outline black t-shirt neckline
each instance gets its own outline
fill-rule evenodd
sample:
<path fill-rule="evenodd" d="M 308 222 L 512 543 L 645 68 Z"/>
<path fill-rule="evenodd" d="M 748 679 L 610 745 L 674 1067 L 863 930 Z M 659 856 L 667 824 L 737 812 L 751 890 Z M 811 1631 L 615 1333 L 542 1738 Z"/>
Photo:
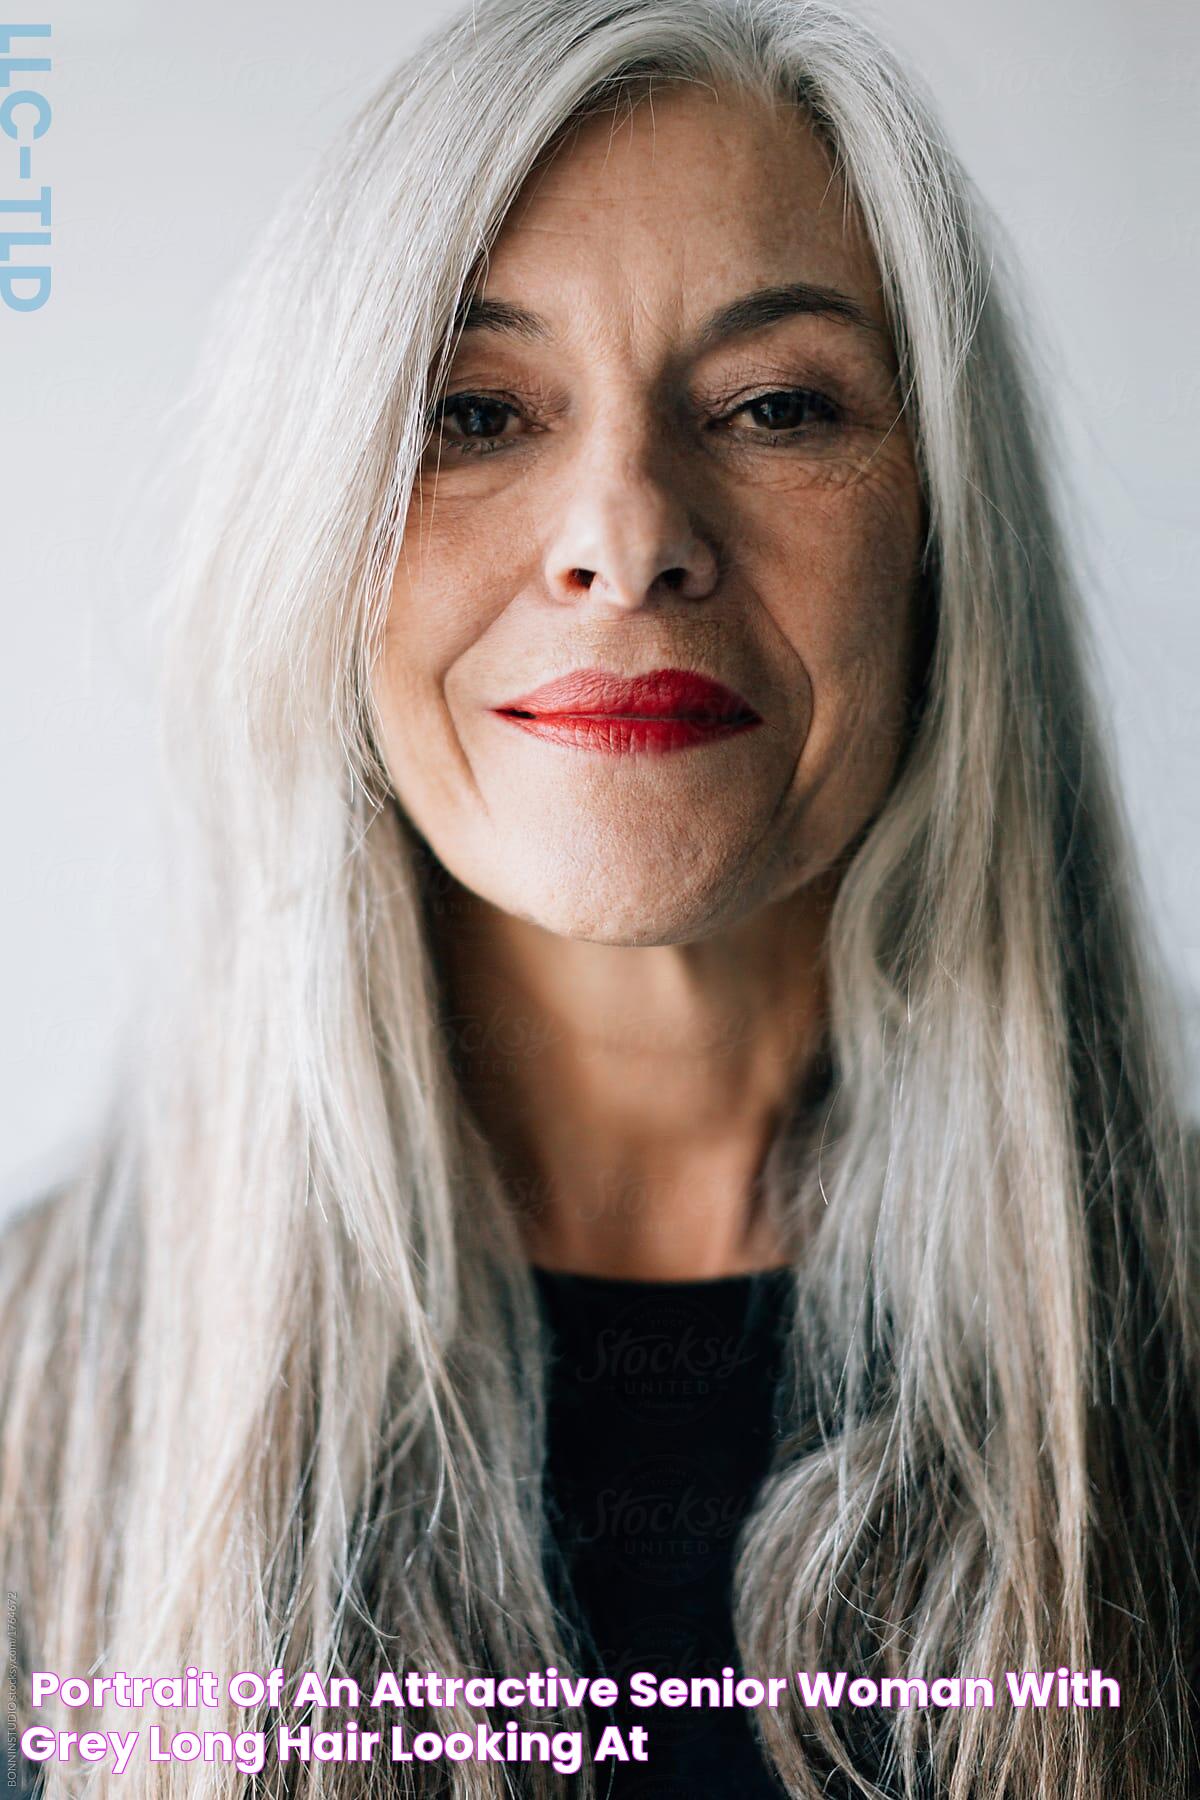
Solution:
<path fill-rule="evenodd" d="M 698 1295 L 725 1290 L 734 1293 L 755 1284 L 782 1281 L 794 1273 L 792 1264 L 777 1265 L 766 1268 L 711 1276 L 677 1278 L 620 1276 L 600 1273 L 560 1270 L 530 1262 L 529 1267 L 535 1279 L 547 1284 L 572 1283 L 592 1286 L 598 1294 L 609 1289 L 615 1298 L 625 1289 L 634 1297 L 648 1295 L 660 1290 L 665 1294 L 683 1295 L 693 1291 Z"/>

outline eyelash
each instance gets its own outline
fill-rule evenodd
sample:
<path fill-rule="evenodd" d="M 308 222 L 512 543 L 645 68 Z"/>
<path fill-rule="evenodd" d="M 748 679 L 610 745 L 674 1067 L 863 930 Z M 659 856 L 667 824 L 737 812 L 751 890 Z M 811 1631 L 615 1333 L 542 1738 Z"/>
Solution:
<path fill-rule="evenodd" d="M 843 421 L 842 409 L 828 396 L 815 389 L 785 387 L 767 390 L 744 401 L 716 422 L 721 425 L 727 424 L 741 413 L 771 400 L 798 398 L 809 402 L 816 401 L 828 415 L 817 423 L 817 429 L 835 427 Z M 520 408 L 507 397 L 470 390 L 448 396 L 432 409 L 427 420 L 427 428 L 432 433 L 455 405 L 470 401 L 504 409 L 519 416 Z M 504 451 L 521 440 L 449 439 L 455 450 L 465 456 L 485 456 Z M 751 433 L 768 447 L 784 446 L 804 441 L 812 425 L 783 431 Z"/>

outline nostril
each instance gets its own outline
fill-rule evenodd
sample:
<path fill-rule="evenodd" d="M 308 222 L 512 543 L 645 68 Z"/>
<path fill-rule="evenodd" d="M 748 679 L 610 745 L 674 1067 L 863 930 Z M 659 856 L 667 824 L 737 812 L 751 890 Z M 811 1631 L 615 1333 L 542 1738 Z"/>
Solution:
<path fill-rule="evenodd" d="M 594 580 L 594 572 L 579 568 L 570 571 L 570 578 L 584 588 L 589 590 Z"/>

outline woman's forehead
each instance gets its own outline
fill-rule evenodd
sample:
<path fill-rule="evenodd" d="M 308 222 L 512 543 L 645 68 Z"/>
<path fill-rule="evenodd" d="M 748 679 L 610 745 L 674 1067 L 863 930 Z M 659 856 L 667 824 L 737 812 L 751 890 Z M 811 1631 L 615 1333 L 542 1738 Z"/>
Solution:
<path fill-rule="evenodd" d="M 859 215 L 824 146 L 799 108 L 705 87 L 677 84 L 646 97 L 631 109 L 586 118 L 528 178 L 496 238 L 478 295 L 522 302 L 552 322 L 558 314 L 564 326 L 588 305 L 641 309 L 663 323 L 668 313 L 681 328 L 708 316 L 721 301 L 760 288 L 803 282 L 841 294 L 879 327 L 886 327 L 878 273 Z"/>

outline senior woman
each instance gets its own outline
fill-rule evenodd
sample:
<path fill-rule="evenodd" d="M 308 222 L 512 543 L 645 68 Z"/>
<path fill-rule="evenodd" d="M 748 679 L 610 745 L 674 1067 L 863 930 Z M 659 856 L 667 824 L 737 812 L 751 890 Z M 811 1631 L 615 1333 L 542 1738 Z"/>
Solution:
<path fill-rule="evenodd" d="M 367 1695 L 382 1670 L 472 1677 L 616 1673 L 617 1696 L 439 1697 L 396 1714 L 407 1732 L 575 1726 L 589 1755 L 280 1760 L 252 1774 L 226 1761 L 43 1762 L 44 1792 L 130 1795 L 873 1794 L 1107 1800 L 1194 1792 L 1197 1417 L 1194 1174 L 1177 1083 L 1178 1031 L 1149 941 L 1086 678 L 1076 598 L 1048 495 L 1046 439 L 978 205 L 921 99 L 866 28 L 808 0 L 482 0 L 420 46 L 282 215 L 228 301 L 206 364 L 194 498 L 179 551 L 169 725 L 178 878 L 145 1048 L 89 1171 L 15 1222 L 2 1251 L 3 1555 L 15 1622 L 7 1654 L 24 1727 L 29 1672 L 345 1674 Z M 820 1706 L 794 1676 L 991 1680 L 995 1705 Z M 294 1708 L 43 1710 L 56 1727 L 297 1726 Z M 1005 1676 L 1105 1676 L 1090 1705 L 1012 1704 Z M 682 1706 L 632 1704 L 636 1683 L 701 1673 Z M 712 1704 L 741 1675 L 784 1678 L 759 1703 Z M 343 1693 L 302 1717 L 344 1723 Z"/>

